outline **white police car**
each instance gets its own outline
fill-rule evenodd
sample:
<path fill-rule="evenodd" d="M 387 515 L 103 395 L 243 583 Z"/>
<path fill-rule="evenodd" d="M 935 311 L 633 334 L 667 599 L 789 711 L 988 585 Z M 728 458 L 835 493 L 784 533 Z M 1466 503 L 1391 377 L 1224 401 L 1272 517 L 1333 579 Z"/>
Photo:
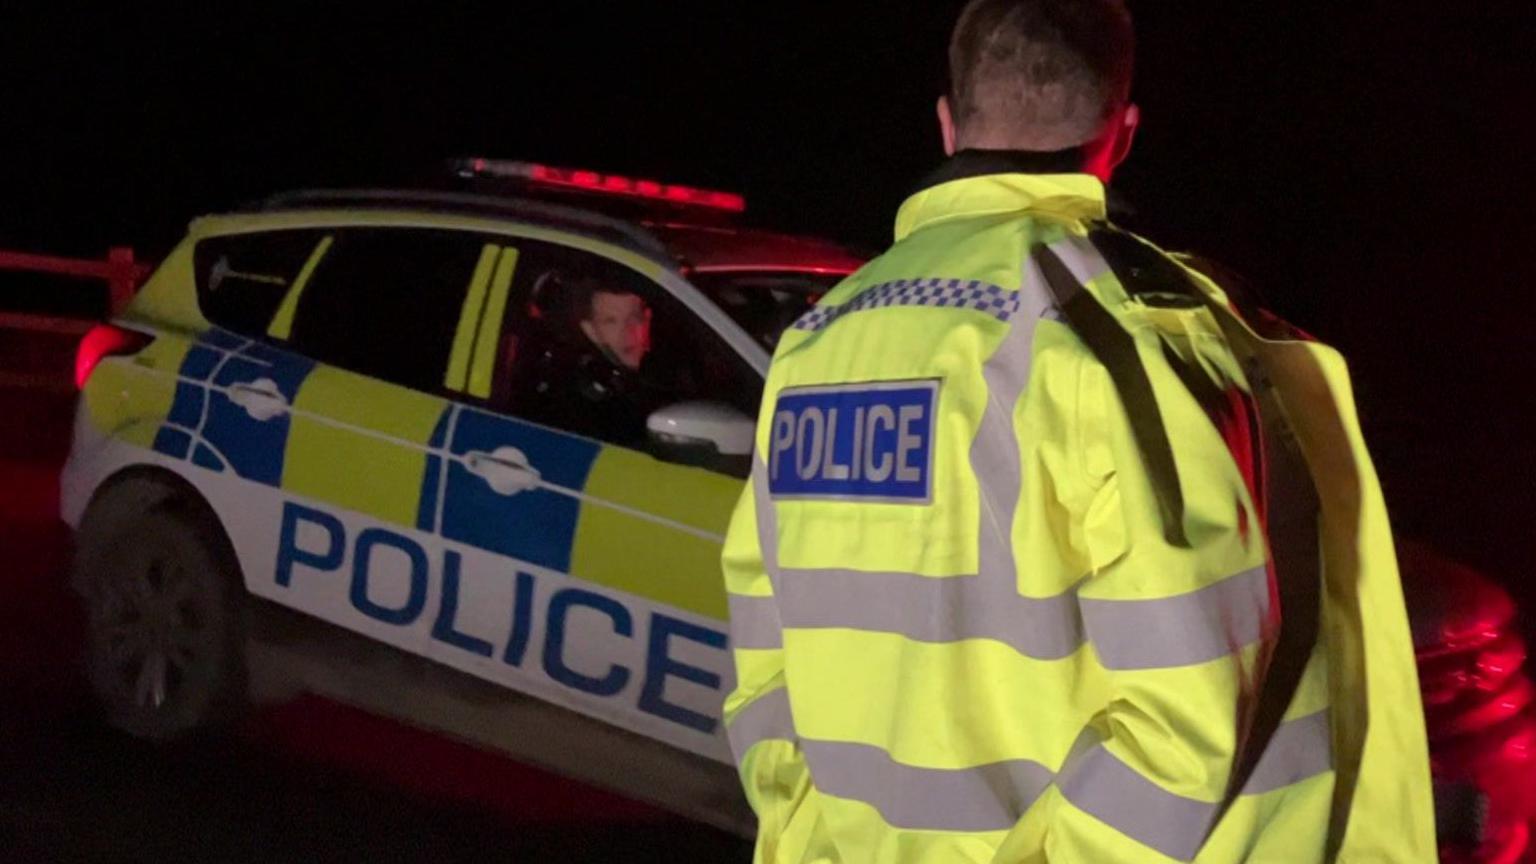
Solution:
<path fill-rule="evenodd" d="M 814 298 L 863 262 L 833 244 L 739 228 L 729 218 L 744 207 L 738 196 L 595 173 L 473 159 L 458 166 L 471 192 L 297 192 L 196 222 L 120 317 L 85 338 L 76 367 L 82 395 L 61 497 L 65 520 L 78 529 L 74 580 L 90 612 L 89 666 L 95 690 L 115 723 L 144 737 L 167 738 L 227 718 L 255 696 L 304 688 L 459 735 L 731 828 L 749 828 L 718 715 L 732 676 L 718 555 L 751 452 L 753 421 L 773 340 Z"/>

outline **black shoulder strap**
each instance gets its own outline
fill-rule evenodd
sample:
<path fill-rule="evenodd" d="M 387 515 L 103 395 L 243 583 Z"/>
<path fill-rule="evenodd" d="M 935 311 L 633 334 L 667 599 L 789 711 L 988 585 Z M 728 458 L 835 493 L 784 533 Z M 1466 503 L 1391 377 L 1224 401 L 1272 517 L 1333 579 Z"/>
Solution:
<path fill-rule="evenodd" d="M 1150 476 L 1167 542 L 1176 547 L 1189 547 L 1184 524 L 1184 503 L 1176 464 L 1151 382 L 1139 358 L 1134 340 L 1092 294 L 1084 289 L 1063 262 L 1048 247 L 1040 246 L 1034 256 L 1056 300 L 1071 325 L 1107 370 L 1126 408 L 1132 431 Z"/>
<path fill-rule="evenodd" d="M 1238 747 L 1226 791 L 1210 826 L 1212 830 L 1247 784 L 1291 702 L 1318 639 L 1322 582 L 1318 493 L 1261 351 L 1241 332 L 1233 312 L 1214 303 L 1176 263 L 1134 235 L 1106 228 L 1094 231 L 1090 238 L 1129 294 L 1175 305 L 1207 305 L 1222 325 L 1233 350 L 1242 361 L 1260 417 L 1259 465 L 1255 465 L 1270 551 L 1270 573 L 1278 595 L 1280 631 L 1269 655 L 1258 658 L 1264 679 L 1256 698 L 1239 709 Z M 1108 371 L 1127 410 L 1135 439 L 1151 476 L 1169 543 L 1188 547 L 1183 524 L 1183 501 L 1175 462 L 1154 393 L 1131 336 L 1048 248 L 1040 247 L 1034 257 L 1069 324 Z"/>

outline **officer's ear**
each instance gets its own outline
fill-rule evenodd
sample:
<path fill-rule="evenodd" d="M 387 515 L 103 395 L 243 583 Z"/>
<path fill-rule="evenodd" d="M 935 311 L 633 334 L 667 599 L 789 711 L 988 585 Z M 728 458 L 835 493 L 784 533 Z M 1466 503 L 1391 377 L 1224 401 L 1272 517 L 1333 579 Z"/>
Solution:
<path fill-rule="evenodd" d="M 1108 184 L 1115 170 L 1129 156 L 1140 121 L 1139 106 L 1127 103 L 1114 111 L 1100 136 L 1084 146 L 1085 156 L 1084 170 Z"/>
<path fill-rule="evenodd" d="M 596 328 L 590 319 L 585 318 L 579 321 L 580 328 L 587 338 L 592 342 L 597 344 L 601 344 L 600 335 Z"/>
<path fill-rule="evenodd" d="M 955 131 L 950 103 L 947 96 L 939 96 L 937 103 L 937 114 L 942 137 L 943 145 L 946 156 L 952 156 L 956 151 Z"/>
<path fill-rule="evenodd" d="M 1140 107 L 1132 103 L 1126 105 L 1124 111 L 1120 116 L 1114 149 L 1112 153 L 1112 165 L 1116 168 L 1125 161 L 1131 151 L 1136 133 L 1139 129 L 1140 119 Z"/>

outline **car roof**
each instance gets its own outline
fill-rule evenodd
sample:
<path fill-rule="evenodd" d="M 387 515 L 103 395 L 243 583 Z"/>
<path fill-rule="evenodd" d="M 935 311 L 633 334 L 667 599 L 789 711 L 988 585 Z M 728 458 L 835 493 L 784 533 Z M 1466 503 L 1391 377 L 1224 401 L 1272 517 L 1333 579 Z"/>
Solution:
<path fill-rule="evenodd" d="M 619 218 L 596 209 L 513 195 L 401 189 L 311 189 L 286 192 L 240 207 L 239 214 L 259 214 L 314 210 L 360 209 L 434 213 L 508 220 L 575 233 L 619 246 L 689 273 L 740 271 L 845 275 L 861 267 L 866 259 L 845 246 L 827 240 L 732 225 L 671 219 L 657 220 Z"/>
<path fill-rule="evenodd" d="M 652 258 L 670 260 L 670 252 L 653 236 L 635 224 L 580 208 L 529 199 L 468 193 L 389 189 L 311 189 L 284 192 L 238 208 L 240 214 L 272 214 L 316 210 L 353 210 L 411 212 L 507 220 L 576 233 L 626 248 Z"/>

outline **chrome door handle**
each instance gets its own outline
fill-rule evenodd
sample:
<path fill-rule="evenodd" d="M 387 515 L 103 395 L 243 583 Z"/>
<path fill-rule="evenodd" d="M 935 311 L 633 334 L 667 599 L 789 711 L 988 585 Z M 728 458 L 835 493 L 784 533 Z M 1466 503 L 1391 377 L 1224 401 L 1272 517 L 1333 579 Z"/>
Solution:
<path fill-rule="evenodd" d="M 541 473 L 531 466 L 523 453 L 515 448 L 503 446 L 489 453 L 475 451 L 464 454 L 464 463 L 469 471 L 482 479 L 497 493 L 504 496 L 511 496 L 538 488 L 542 483 Z"/>
<path fill-rule="evenodd" d="M 233 403 L 242 407 L 250 417 L 258 421 L 265 422 L 286 413 L 289 408 L 289 404 L 276 382 L 268 378 L 262 378 L 252 382 L 242 382 L 231 385 L 228 389 L 228 397 Z"/>

